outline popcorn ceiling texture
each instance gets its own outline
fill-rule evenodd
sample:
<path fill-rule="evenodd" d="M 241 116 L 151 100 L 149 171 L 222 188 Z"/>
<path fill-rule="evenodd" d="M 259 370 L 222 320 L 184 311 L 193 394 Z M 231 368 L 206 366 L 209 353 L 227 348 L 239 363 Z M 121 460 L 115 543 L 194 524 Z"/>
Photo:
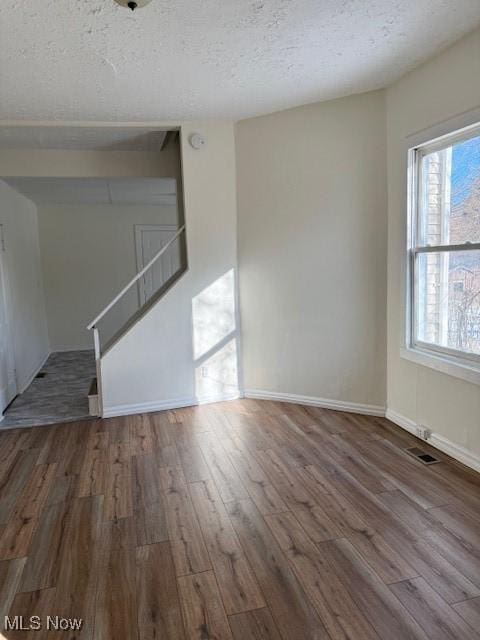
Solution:
<path fill-rule="evenodd" d="M 93 120 L 164 120 L 200 118 L 238 119 L 303 104 L 383 87 L 480 24 L 480 0 L 168 0 L 155 0 L 145 8 L 132 12 L 109 0 L 2 0 L 0 7 L 0 119 Z"/>

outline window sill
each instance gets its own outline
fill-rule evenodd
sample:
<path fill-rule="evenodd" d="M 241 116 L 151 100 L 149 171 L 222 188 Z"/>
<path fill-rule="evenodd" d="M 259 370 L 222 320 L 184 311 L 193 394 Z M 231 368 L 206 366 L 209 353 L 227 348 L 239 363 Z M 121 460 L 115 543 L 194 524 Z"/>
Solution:
<path fill-rule="evenodd" d="M 466 363 L 458 361 L 452 358 L 435 354 L 418 348 L 408 347 L 403 347 L 400 351 L 401 357 L 417 364 L 425 366 L 440 372 L 466 381 L 475 384 L 480 385 L 480 369 Z"/>

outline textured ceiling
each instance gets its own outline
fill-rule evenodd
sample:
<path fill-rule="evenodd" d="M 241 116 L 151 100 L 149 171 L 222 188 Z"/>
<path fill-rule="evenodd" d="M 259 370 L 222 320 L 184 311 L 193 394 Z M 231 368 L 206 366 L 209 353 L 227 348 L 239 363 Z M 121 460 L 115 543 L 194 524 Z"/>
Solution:
<path fill-rule="evenodd" d="M 236 119 L 385 86 L 480 24 L 480 0 L 154 0 L 145 8 L 132 12 L 109 0 L 2 0 L 0 7 L 0 119 L 119 120 L 132 121 L 215 117 Z"/>
<path fill-rule="evenodd" d="M 80 178 L 8 178 L 4 181 L 37 204 L 83 204 L 146 205 L 176 205 L 176 183 L 174 179 L 160 178 L 142 178 L 130 179 L 116 178 L 112 179 Z"/>

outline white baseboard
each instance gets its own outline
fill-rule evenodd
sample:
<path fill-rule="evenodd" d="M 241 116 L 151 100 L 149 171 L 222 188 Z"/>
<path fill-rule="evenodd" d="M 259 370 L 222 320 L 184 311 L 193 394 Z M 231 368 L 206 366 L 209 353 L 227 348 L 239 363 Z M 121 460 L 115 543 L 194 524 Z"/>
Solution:
<path fill-rule="evenodd" d="M 35 377 L 41 370 L 51 354 L 49 350 L 34 367 L 31 372 L 24 381 L 17 380 L 18 386 L 18 395 L 24 392 L 32 382 Z"/>
<path fill-rule="evenodd" d="M 347 402 L 330 399 L 299 395 L 274 392 L 252 389 L 248 389 L 243 393 L 246 398 L 287 402 L 297 404 L 301 404 L 354 413 L 384 417 L 385 413 L 385 408 L 381 406 Z"/>
<path fill-rule="evenodd" d="M 416 436 L 417 423 L 410 419 L 388 408 L 385 413 L 385 417 L 396 424 L 396 425 L 401 427 L 405 430 Z"/>
<path fill-rule="evenodd" d="M 228 394 L 221 394 L 209 396 L 176 398 L 162 401 L 156 401 L 134 404 L 115 405 L 104 407 L 103 416 L 104 418 L 152 412 L 162 411 L 190 406 L 194 406 L 237 399 L 244 396 L 240 391 Z"/>
<path fill-rule="evenodd" d="M 427 441 L 430 445 L 438 449 L 467 466 L 480 473 L 480 456 L 453 442 L 436 432 L 432 432 L 431 436 Z M 406 417 L 392 410 L 387 409 L 386 414 L 386 418 L 390 420 L 396 424 L 416 436 L 416 431 L 417 423 Z"/>
<path fill-rule="evenodd" d="M 103 418 L 160 411 L 236 399 L 243 397 L 255 399 L 280 401 L 307 405 L 348 412 L 385 417 L 415 436 L 417 424 L 412 420 L 394 411 L 381 406 L 347 402 L 315 397 L 248 389 L 243 393 L 221 394 L 213 396 L 195 397 L 196 396 L 133 404 L 116 405 L 104 408 Z M 480 473 L 480 456 L 469 451 L 463 447 L 452 442 L 440 434 L 433 432 L 427 443 Z"/>

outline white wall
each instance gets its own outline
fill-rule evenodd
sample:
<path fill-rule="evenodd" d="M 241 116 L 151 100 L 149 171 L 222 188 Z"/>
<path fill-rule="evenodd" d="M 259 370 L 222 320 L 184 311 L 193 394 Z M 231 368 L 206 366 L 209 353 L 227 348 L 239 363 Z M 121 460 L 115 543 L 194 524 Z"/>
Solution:
<path fill-rule="evenodd" d="M 373 92 L 294 109 L 240 122 L 236 129 L 238 180 L 238 224 L 240 281 L 245 387 L 250 390 L 307 396 L 351 403 L 384 406 L 386 391 L 385 351 L 386 347 L 386 199 L 384 97 L 383 92 Z"/>
<path fill-rule="evenodd" d="M 6 251 L 4 255 L 8 280 L 8 308 L 12 331 L 17 379 L 17 390 L 22 392 L 49 354 L 49 347 L 40 261 L 36 207 L 31 201 L 19 194 L 0 179 L 0 223 L 4 224 L 5 244 Z"/>
<path fill-rule="evenodd" d="M 178 224 L 176 206 L 83 205 L 39 205 L 38 210 L 41 253 L 50 343 L 53 351 L 93 348 L 92 333 L 86 330 L 87 325 L 137 272 L 134 231 L 134 224 Z M 137 308 L 138 298 L 135 291 L 124 299 L 109 321 L 118 330 Z"/>
<path fill-rule="evenodd" d="M 238 392 L 235 351 L 238 343 L 238 325 L 234 309 L 235 296 L 231 289 L 236 269 L 236 218 L 234 133 L 232 123 L 212 123 L 185 124 L 182 130 L 184 189 L 189 269 L 164 298 L 125 335 L 102 359 L 103 400 L 106 414 L 126 413 L 182 404 L 191 404 L 197 399 L 234 395 Z M 205 135 L 208 144 L 197 152 L 188 145 L 188 136 L 197 129 Z"/>
<path fill-rule="evenodd" d="M 442 436 L 473 453 L 480 454 L 480 387 L 400 358 L 400 349 L 402 338 L 403 304 L 402 262 L 405 250 L 406 176 L 406 161 L 405 148 L 408 144 L 407 137 L 480 106 L 480 31 L 476 31 L 439 56 L 410 73 L 387 90 L 388 178 L 388 227 L 389 231 L 388 254 L 388 408 L 414 423 L 425 425 Z"/>

